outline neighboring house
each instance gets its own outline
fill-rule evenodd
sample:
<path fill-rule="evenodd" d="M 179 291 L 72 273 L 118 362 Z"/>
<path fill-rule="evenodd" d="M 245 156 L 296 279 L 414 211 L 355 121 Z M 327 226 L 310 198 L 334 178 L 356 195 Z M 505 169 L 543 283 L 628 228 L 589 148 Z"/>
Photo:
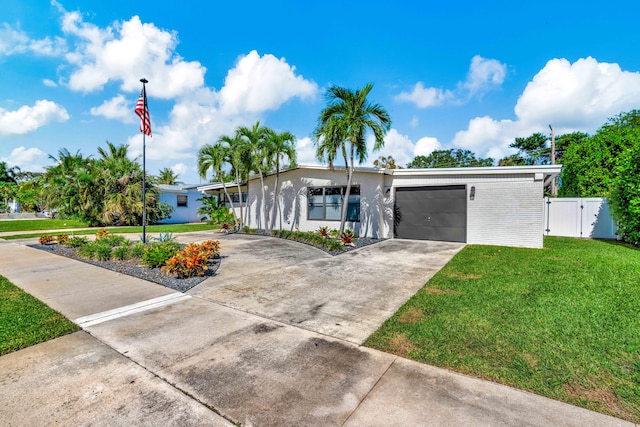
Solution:
<path fill-rule="evenodd" d="M 197 214 L 198 208 L 202 206 L 201 202 L 196 200 L 203 196 L 197 189 L 198 185 L 173 185 L 159 184 L 157 186 L 161 193 L 158 201 L 166 203 L 174 208 L 170 217 L 159 222 L 164 224 L 175 223 L 182 223 L 199 222 L 201 217 Z"/>
<path fill-rule="evenodd" d="M 543 244 L 544 211 L 542 202 L 545 185 L 560 174 L 561 165 L 544 166 L 496 167 L 432 169 L 387 169 L 355 168 L 352 191 L 348 199 L 347 227 L 355 230 L 357 235 L 378 238 L 396 238 L 464 242 L 468 243 L 540 248 Z M 336 168 L 334 172 L 323 166 L 300 166 L 280 173 L 275 229 L 311 231 L 323 226 L 339 229 L 341 209 L 347 178 L 345 168 Z M 259 177 L 253 177 L 242 185 L 242 191 L 247 193 L 248 220 L 245 224 L 252 228 L 267 228 L 261 216 L 263 202 L 269 217 L 272 208 L 275 173 L 265 177 L 264 201 Z M 220 183 L 198 186 L 199 191 L 224 197 Z M 227 189 L 237 197 L 237 186 L 230 182 Z M 234 203 L 235 213 L 239 216 L 238 204 Z"/>

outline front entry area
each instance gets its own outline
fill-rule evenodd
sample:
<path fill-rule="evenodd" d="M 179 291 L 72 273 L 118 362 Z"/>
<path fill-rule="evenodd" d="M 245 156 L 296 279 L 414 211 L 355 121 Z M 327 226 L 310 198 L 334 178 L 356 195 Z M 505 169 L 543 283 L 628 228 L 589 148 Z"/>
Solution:
<path fill-rule="evenodd" d="M 423 240 L 430 240 L 456 242 L 466 242 L 466 226 L 467 222 L 466 189 L 465 185 L 452 185 L 448 186 L 404 187 L 396 188 L 395 195 L 394 218 L 394 237 L 399 238 Z"/>

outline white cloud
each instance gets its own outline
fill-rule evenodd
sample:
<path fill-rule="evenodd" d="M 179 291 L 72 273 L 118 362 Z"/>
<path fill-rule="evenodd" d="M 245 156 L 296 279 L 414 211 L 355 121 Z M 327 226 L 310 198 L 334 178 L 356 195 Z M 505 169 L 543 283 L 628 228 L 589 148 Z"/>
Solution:
<path fill-rule="evenodd" d="M 420 155 L 424 156 L 428 156 L 432 151 L 438 150 L 442 148 L 442 146 L 438 139 L 433 137 L 422 137 L 416 142 L 413 153 L 414 157 Z"/>
<path fill-rule="evenodd" d="M 77 12 L 63 12 L 62 27 L 65 34 L 76 37 L 74 49 L 66 55 L 67 61 L 75 68 L 69 77 L 68 84 L 73 91 L 91 92 L 102 89 L 104 85 L 110 82 L 120 82 L 120 89 L 125 92 L 133 92 L 141 90 L 140 77 L 146 77 L 149 81 L 148 92 L 149 96 L 164 98 L 178 97 L 202 86 L 206 69 L 198 61 L 186 61 L 174 52 L 178 43 L 177 34 L 157 28 L 154 24 L 143 23 L 137 15 L 127 21 L 117 22 L 105 28 L 100 28 L 93 24 L 83 22 L 81 15 Z"/>
<path fill-rule="evenodd" d="M 43 79 L 42 83 L 43 83 L 44 86 L 51 87 L 57 87 L 58 85 L 57 83 L 49 79 Z"/>
<path fill-rule="evenodd" d="M 487 59 L 477 55 L 472 58 L 466 81 L 458 83 L 455 90 L 444 89 L 424 86 L 423 82 L 417 82 L 410 92 L 402 92 L 393 98 L 399 102 L 409 102 L 414 104 L 419 108 L 425 108 L 437 106 L 446 103 L 463 103 L 475 96 L 481 96 L 487 91 L 499 86 L 503 83 L 507 73 L 507 69 L 506 65 L 494 59 Z"/>
<path fill-rule="evenodd" d="M 473 96 L 477 93 L 487 91 L 493 86 L 500 86 L 504 81 L 507 72 L 506 65 L 494 59 L 487 59 L 477 55 L 472 58 L 470 69 L 466 80 L 462 86 L 469 91 L 469 96 Z"/>
<path fill-rule="evenodd" d="M 313 140 L 309 137 L 305 137 L 301 139 L 297 139 L 296 143 L 296 147 L 297 163 L 303 165 L 317 165 L 321 163 L 315 157 L 316 151 Z"/>
<path fill-rule="evenodd" d="M 417 82 L 411 92 L 402 92 L 393 98 L 397 101 L 402 102 L 410 102 L 414 104 L 419 108 L 425 108 L 440 105 L 446 101 L 452 99 L 454 96 L 453 92 L 431 87 L 425 88 L 423 82 Z"/>
<path fill-rule="evenodd" d="M 0 56 L 3 55 L 7 56 L 16 54 L 31 53 L 43 56 L 62 56 L 66 51 L 66 44 L 65 40 L 59 37 L 51 38 L 47 37 L 40 39 L 31 39 L 24 31 L 17 29 L 4 22 L 0 27 Z"/>
<path fill-rule="evenodd" d="M 45 100 L 37 100 L 33 106 L 23 106 L 14 111 L 10 111 L 0 108 L 0 135 L 11 135 L 24 134 L 32 132 L 45 125 L 53 121 L 64 122 L 70 118 L 65 108 L 51 101 Z"/>
<path fill-rule="evenodd" d="M 474 118 L 469 122 L 468 129 L 457 132 L 452 142 L 454 146 L 472 150 L 479 155 L 492 157 L 498 159 L 514 152 L 509 146 L 517 137 L 530 135 L 536 132 L 547 133 L 549 124 L 554 126 L 557 134 L 579 131 L 592 133 L 605 122 L 607 118 L 635 107 L 640 96 L 640 73 L 624 71 L 616 63 L 599 63 L 596 59 L 589 57 L 571 63 L 565 59 L 551 59 L 534 77 L 520 96 L 514 109 L 516 120 L 498 120 L 487 116 Z"/>
<path fill-rule="evenodd" d="M 124 95 L 120 94 L 115 97 L 106 101 L 100 106 L 91 108 L 90 113 L 95 116 L 102 116 L 106 118 L 118 120 L 124 123 L 133 123 L 136 121 L 133 112 L 134 107 L 127 99 Z"/>
<path fill-rule="evenodd" d="M 228 114 L 235 114 L 241 112 L 257 113 L 276 109 L 291 98 L 296 97 L 303 99 L 312 98 L 317 94 L 318 88 L 317 84 L 295 74 L 295 67 L 288 64 L 283 57 L 279 59 L 270 54 L 266 54 L 261 57 L 254 49 L 248 55 L 240 57 L 235 67 L 229 71 L 226 77 L 224 86 L 220 91 L 220 107 Z"/>
<path fill-rule="evenodd" d="M 179 162 L 181 163 L 177 163 L 170 167 L 170 168 L 174 173 L 178 175 L 178 180 L 183 181 L 182 177 L 186 175 L 190 172 L 190 168 L 184 163 Z"/>
<path fill-rule="evenodd" d="M 567 59 L 551 59 L 545 66 L 529 83 L 515 106 L 515 112 L 519 120 L 530 123 L 554 124 L 555 126 L 588 128 L 592 130 L 601 125 L 608 117 L 637 106 L 640 98 L 640 73 L 623 71 L 618 64 L 599 62 L 592 57 L 576 60 L 572 65 Z"/>
<path fill-rule="evenodd" d="M 1 160 L 12 166 L 18 166 L 22 171 L 39 172 L 44 170 L 44 165 L 49 162 L 47 154 L 37 148 L 26 148 L 22 146 L 14 149 L 8 157 L 2 157 Z"/>

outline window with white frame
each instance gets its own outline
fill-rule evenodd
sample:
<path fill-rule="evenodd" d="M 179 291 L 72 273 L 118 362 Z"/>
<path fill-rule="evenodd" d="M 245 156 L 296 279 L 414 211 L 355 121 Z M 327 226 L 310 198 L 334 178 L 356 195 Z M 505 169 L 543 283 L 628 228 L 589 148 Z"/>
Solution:
<path fill-rule="evenodd" d="M 308 187 L 308 211 L 307 220 L 331 220 L 340 221 L 343 203 L 346 187 L 341 186 L 339 187 Z M 347 214 L 346 221 L 360 221 L 360 186 L 352 186 L 348 199 Z"/>

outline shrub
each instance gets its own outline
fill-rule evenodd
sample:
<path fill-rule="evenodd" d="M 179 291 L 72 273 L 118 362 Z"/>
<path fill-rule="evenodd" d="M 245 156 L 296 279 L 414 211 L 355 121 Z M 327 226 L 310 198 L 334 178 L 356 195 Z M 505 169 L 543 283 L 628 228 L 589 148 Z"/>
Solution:
<path fill-rule="evenodd" d="M 170 232 L 166 232 L 164 233 L 160 233 L 158 238 L 156 238 L 156 241 L 161 242 L 166 242 L 173 241 L 176 239 L 172 236 L 174 235 Z"/>
<path fill-rule="evenodd" d="M 96 240 L 99 240 L 104 238 L 108 236 L 111 233 L 105 228 L 100 228 L 96 233 Z"/>
<path fill-rule="evenodd" d="M 180 278 L 184 278 L 198 276 L 203 276 L 205 272 L 208 268 L 207 264 L 208 258 L 203 251 L 193 245 L 188 245 L 186 248 L 167 260 L 166 265 L 162 269 L 168 274 L 173 274 Z"/>
<path fill-rule="evenodd" d="M 321 226 L 320 228 L 319 226 L 318 232 L 323 238 L 327 238 L 329 235 L 329 227 L 327 226 Z"/>
<path fill-rule="evenodd" d="M 140 258 L 144 255 L 145 245 L 144 243 L 139 241 L 133 244 L 129 247 L 129 254 L 130 258 Z"/>
<path fill-rule="evenodd" d="M 335 229 L 331 229 L 333 230 L 330 230 L 330 234 L 332 238 L 338 238 L 339 236 L 339 230 Z"/>
<path fill-rule="evenodd" d="M 65 245 L 68 240 L 69 240 L 69 236 L 66 234 L 60 234 L 56 236 L 56 241 L 61 245 Z"/>
<path fill-rule="evenodd" d="M 105 261 L 110 260 L 112 257 L 112 248 L 110 245 L 97 243 L 95 251 L 93 255 L 95 260 Z"/>
<path fill-rule="evenodd" d="M 108 235 L 98 240 L 101 243 L 107 245 L 111 247 L 123 246 L 127 246 L 131 243 L 130 242 L 126 237 L 119 235 Z"/>
<path fill-rule="evenodd" d="M 355 246 L 353 242 L 354 232 L 355 231 L 346 228 L 341 237 L 341 241 L 343 245 L 347 246 Z"/>
<path fill-rule="evenodd" d="M 209 241 L 202 242 L 199 246 L 201 251 L 205 254 L 207 258 L 210 258 L 219 256 L 220 246 L 220 241 L 216 240 L 207 240 Z"/>
<path fill-rule="evenodd" d="M 94 254 L 96 251 L 97 245 L 96 247 L 95 242 L 91 242 L 79 247 L 77 252 L 80 257 L 87 259 L 92 259 L 94 258 Z"/>
<path fill-rule="evenodd" d="M 163 266 L 169 258 L 173 257 L 180 249 L 180 245 L 176 242 L 168 241 L 170 242 L 155 242 L 147 245 L 141 258 L 141 264 L 154 268 Z"/>
<path fill-rule="evenodd" d="M 78 248 L 85 245 L 90 242 L 89 241 L 87 237 L 84 237 L 74 236 L 70 238 L 64 243 L 65 246 L 74 247 Z"/>
<path fill-rule="evenodd" d="M 130 258 L 130 247 L 128 246 L 117 246 L 119 247 L 114 247 L 112 250 L 112 255 L 114 259 L 121 260 L 126 260 Z"/>
<path fill-rule="evenodd" d="M 610 204 L 612 213 L 618 224 L 618 233 L 624 241 L 640 247 L 640 145 L 636 148 L 628 150 L 620 156 L 617 170 L 617 176 L 614 181 L 614 187 L 608 199 Z"/>
<path fill-rule="evenodd" d="M 44 245 L 49 244 L 54 242 L 54 236 L 48 235 L 41 235 L 38 240 L 41 245 Z"/>

